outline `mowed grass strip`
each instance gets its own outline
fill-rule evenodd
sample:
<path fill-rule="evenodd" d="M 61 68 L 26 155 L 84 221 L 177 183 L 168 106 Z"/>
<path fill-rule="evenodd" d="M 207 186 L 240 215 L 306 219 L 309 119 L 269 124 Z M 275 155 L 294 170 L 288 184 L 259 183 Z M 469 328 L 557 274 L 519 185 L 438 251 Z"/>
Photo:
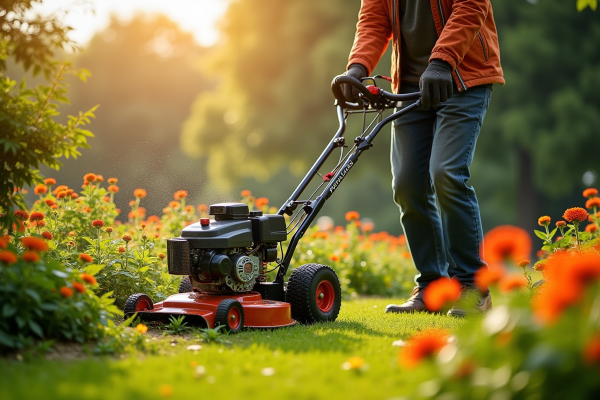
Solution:
<path fill-rule="evenodd" d="M 158 355 L 137 353 L 116 357 L 95 357 L 73 361 L 58 361 L 38 360 L 23 362 L 0 360 L 0 396 L 3 400 L 18 399 L 99 399 L 105 400 L 130 399 L 272 399 L 391 399 L 409 393 L 414 385 L 415 377 L 413 372 L 399 369 L 397 359 L 399 348 L 391 346 L 393 341 L 408 338 L 417 331 L 430 328 L 456 329 L 463 321 L 442 315 L 417 314 L 409 315 L 394 315 L 384 314 L 385 305 L 400 299 L 368 299 L 343 302 L 340 318 L 333 323 L 268 330 L 250 330 L 226 337 L 232 344 L 202 344 L 202 349 L 196 352 L 186 350 L 186 346 L 200 342 L 191 338 L 169 336 L 159 339 Z M 368 365 L 362 372 L 342 369 L 342 364 L 353 356 L 361 356 Z M 196 365 L 204 367 L 204 374 L 198 374 Z"/>

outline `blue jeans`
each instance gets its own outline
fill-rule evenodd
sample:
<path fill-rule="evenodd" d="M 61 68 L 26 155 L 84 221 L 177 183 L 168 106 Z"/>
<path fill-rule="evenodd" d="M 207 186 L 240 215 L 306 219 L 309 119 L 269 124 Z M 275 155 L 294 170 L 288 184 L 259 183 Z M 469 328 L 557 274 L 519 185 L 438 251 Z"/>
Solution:
<path fill-rule="evenodd" d="M 475 272 L 485 264 L 479 255 L 483 237 L 479 208 L 474 189 L 468 183 L 476 143 L 493 89 L 490 84 L 470 88 L 464 92 L 458 92 L 455 88 L 453 97 L 446 102 L 425 111 L 419 108 L 393 122 L 392 133 L 391 158 L 394 198 L 401 211 L 401 221 L 413 260 L 418 271 L 415 281 L 422 288 L 432 281 L 442 277 L 454 277 L 464 284 L 473 285 Z M 403 84 L 402 93 L 418 91 L 418 85 Z M 403 106 L 412 103 L 406 101 Z"/>

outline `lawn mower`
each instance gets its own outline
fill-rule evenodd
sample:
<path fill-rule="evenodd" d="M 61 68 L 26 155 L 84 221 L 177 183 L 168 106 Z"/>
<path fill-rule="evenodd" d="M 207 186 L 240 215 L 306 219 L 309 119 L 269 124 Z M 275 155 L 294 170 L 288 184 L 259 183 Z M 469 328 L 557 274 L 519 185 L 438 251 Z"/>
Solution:
<path fill-rule="evenodd" d="M 173 275 L 183 275 L 178 293 L 154 305 L 149 295 L 141 293 L 130 295 L 125 306 L 125 316 L 136 314 L 144 321 L 164 321 L 173 316 L 183 315 L 190 324 L 213 328 L 221 325 L 231 332 L 237 332 L 244 327 L 269 328 L 289 326 L 299 322 L 307 324 L 336 320 L 341 306 L 341 289 L 337 274 L 328 266 L 314 263 L 300 266 L 293 270 L 286 284 L 285 280 L 295 248 L 325 203 L 339 186 L 363 152 L 372 147 L 372 141 L 385 125 L 420 106 L 419 93 L 394 94 L 377 87 L 377 79 L 390 79 L 379 75 L 358 80 L 341 74 L 333 80 L 332 86 L 339 123 L 339 128 L 325 149 L 289 198 L 275 214 L 264 214 L 260 211 L 252 210 L 245 203 L 228 203 L 214 204 L 209 207 L 210 218 L 204 218 L 182 229 L 181 236 L 167 240 L 168 272 Z M 353 114 L 362 114 L 362 132 L 348 151 L 344 135 L 347 119 Z M 357 103 L 347 103 L 342 92 L 343 83 L 357 87 L 360 93 Z M 323 174 L 319 172 L 333 151 L 340 148 L 340 159 L 331 172 Z M 313 185 L 318 187 L 305 199 L 299 199 L 317 174 L 321 179 Z M 267 280 L 267 273 L 278 270 L 272 283 Z M 390 108 L 398 110 L 383 119 L 383 113 Z M 401 101 L 417 100 L 401 109 Z M 288 239 L 288 234 L 292 236 L 284 253 L 282 244 Z M 373 120 L 367 125 L 368 114 L 374 114 Z M 269 264 L 276 265 L 269 270 Z"/>

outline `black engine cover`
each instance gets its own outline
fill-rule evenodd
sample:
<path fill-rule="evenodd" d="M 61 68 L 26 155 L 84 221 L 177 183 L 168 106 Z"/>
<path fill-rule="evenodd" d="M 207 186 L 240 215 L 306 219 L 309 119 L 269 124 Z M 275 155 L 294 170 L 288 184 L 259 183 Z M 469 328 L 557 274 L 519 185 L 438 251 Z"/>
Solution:
<path fill-rule="evenodd" d="M 184 228 L 181 233 L 181 238 L 188 240 L 190 248 L 211 249 L 242 248 L 251 246 L 253 242 L 252 231 L 252 225 L 249 219 L 239 220 L 228 220 L 212 221 L 208 226 L 201 226 L 200 223 L 195 223 Z"/>

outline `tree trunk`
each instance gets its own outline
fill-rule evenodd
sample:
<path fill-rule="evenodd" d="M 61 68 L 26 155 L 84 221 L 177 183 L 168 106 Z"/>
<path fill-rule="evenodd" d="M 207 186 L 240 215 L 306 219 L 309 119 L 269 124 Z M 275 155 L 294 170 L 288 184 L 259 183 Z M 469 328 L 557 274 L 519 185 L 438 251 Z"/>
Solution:
<path fill-rule="evenodd" d="M 517 150 L 518 154 L 519 169 L 518 180 L 518 204 L 517 208 L 518 220 L 518 225 L 526 230 L 534 239 L 533 230 L 537 228 L 537 220 L 539 217 L 539 201 L 537 192 L 534 184 L 532 158 L 529 152 L 520 148 Z"/>

